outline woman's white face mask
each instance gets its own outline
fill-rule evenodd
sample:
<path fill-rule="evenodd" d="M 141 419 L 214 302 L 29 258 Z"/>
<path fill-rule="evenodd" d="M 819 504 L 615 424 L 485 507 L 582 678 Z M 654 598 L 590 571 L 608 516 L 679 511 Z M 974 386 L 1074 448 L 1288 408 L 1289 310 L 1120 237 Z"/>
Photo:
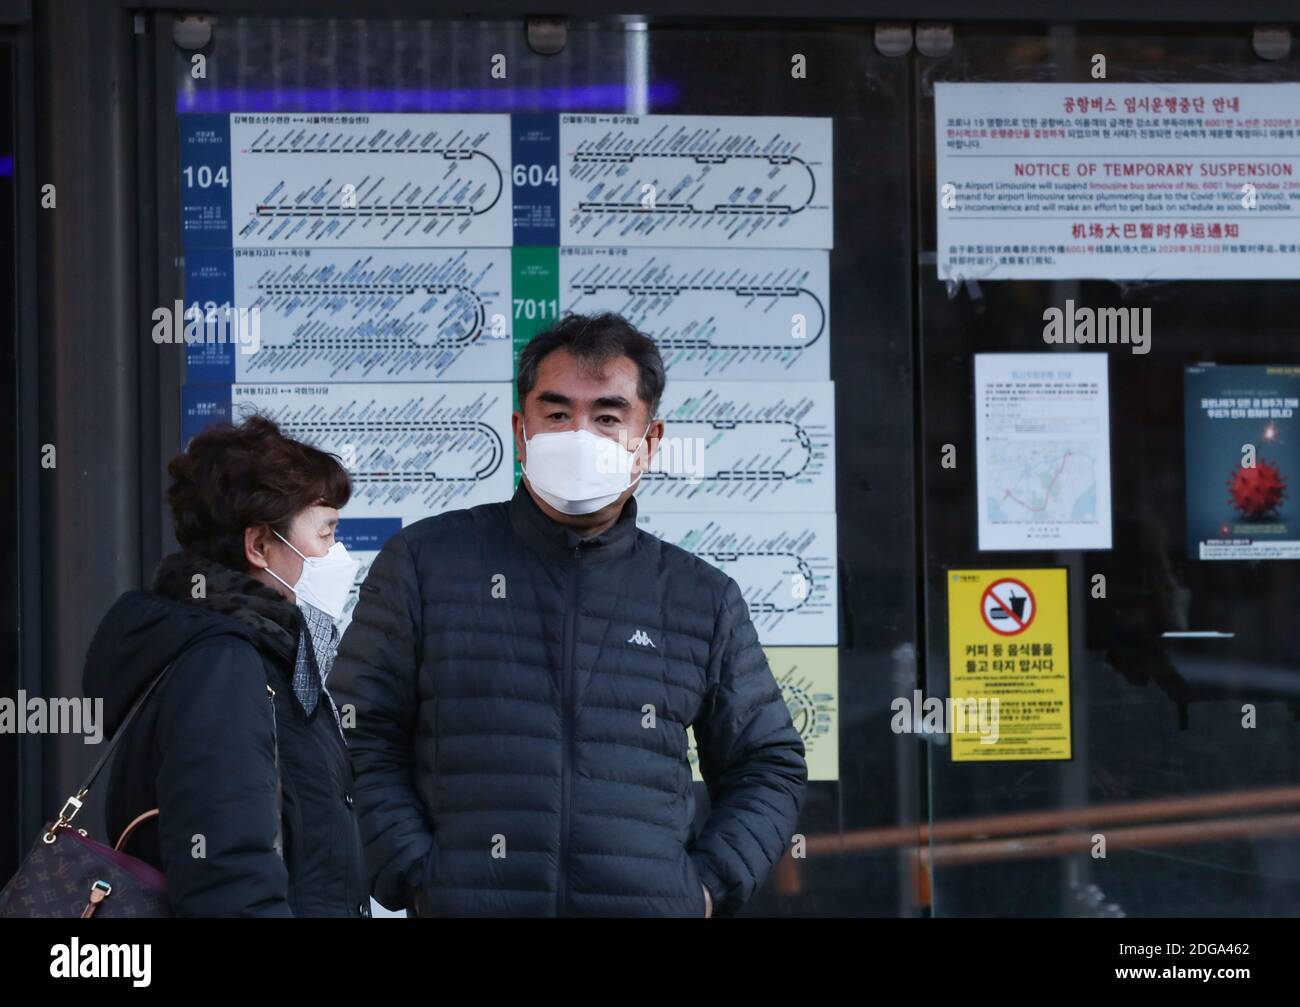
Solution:
<path fill-rule="evenodd" d="M 581 429 L 542 433 L 529 438 L 525 427 L 526 465 L 521 462 L 521 468 L 536 493 L 559 512 L 571 515 L 591 514 L 612 503 L 639 480 L 641 473 L 631 478 L 637 452 L 648 434 L 650 423 L 632 451 L 625 450 L 617 440 Z"/>
<path fill-rule="evenodd" d="M 325 556 L 315 557 L 305 556 L 283 537 L 272 529 L 276 536 L 303 559 L 302 571 L 296 583 L 291 586 L 267 566 L 267 572 L 294 593 L 297 600 L 312 605 L 336 620 L 341 618 L 360 563 L 350 558 L 344 545 L 338 541 L 333 544 Z"/>

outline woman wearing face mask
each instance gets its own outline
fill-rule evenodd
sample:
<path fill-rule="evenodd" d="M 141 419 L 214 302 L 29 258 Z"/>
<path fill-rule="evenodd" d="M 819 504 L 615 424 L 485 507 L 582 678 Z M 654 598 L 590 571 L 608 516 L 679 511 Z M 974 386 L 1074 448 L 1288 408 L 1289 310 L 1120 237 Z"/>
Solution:
<path fill-rule="evenodd" d="M 177 915 L 368 916 L 369 899 L 352 799 L 353 778 L 341 717 L 326 687 L 338 642 L 337 626 L 358 566 L 334 538 L 338 515 L 352 492 L 347 473 L 334 457 L 284 436 L 270 419 L 255 416 L 236 426 L 224 424 L 207 429 L 171 461 L 169 498 L 179 551 L 163 559 L 152 578 L 152 591 L 128 591 L 109 610 L 90 645 L 83 682 L 87 696 L 103 697 L 106 727 L 113 732 L 136 700 L 148 694 L 119 746 L 105 793 L 106 824 L 111 841 L 130 829 L 124 850 L 153 864 L 165 874 L 172 911 Z"/>

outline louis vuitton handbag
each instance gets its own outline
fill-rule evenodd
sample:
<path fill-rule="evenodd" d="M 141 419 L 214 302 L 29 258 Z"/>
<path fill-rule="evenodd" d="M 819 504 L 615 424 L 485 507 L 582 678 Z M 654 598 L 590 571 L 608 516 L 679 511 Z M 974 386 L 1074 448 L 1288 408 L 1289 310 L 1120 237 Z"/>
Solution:
<path fill-rule="evenodd" d="M 66 800 L 56 820 L 40 836 L 0 895 L 0 918 L 166 917 L 171 915 L 164 874 L 146 862 L 121 850 L 137 827 L 160 813 L 158 807 L 144 812 L 129 822 L 112 848 L 90 837 L 85 830 L 71 824 L 96 778 L 108 762 L 140 708 L 172 667 L 171 663 L 158 674 L 129 711 L 80 790 Z M 283 855 L 278 827 L 275 848 Z"/>
<path fill-rule="evenodd" d="M 151 917 L 170 916 L 164 875 L 142 860 L 122 852 L 123 845 L 137 826 L 158 814 L 157 807 L 138 816 L 126 827 L 113 848 L 97 841 L 72 823 L 93 783 L 107 763 L 143 704 L 171 667 L 171 663 L 156 676 L 129 711 L 80 790 L 66 800 L 55 821 L 45 829 L 0 895 L 0 918 L 87 918 L 94 915 Z"/>

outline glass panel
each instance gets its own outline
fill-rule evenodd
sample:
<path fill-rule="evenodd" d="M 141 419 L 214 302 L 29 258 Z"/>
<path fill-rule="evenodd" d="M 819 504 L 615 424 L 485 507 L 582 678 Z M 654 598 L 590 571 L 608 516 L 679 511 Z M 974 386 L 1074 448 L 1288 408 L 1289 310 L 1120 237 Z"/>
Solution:
<path fill-rule="evenodd" d="M 1209 562 L 1189 558 L 1186 537 L 1183 387 L 1185 367 L 1201 362 L 1295 365 L 1300 284 L 1285 281 L 1139 282 L 984 281 L 950 288 L 935 277 L 935 81 L 1089 81 L 1092 54 L 1106 54 L 1109 81 L 1256 82 L 1294 78 L 1294 66 L 1263 63 L 1250 50 L 1249 33 L 1077 32 L 1068 28 L 960 29 L 948 57 L 917 62 L 920 232 L 919 294 L 924 422 L 927 695 L 949 696 L 947 573 L 957 567 L 1064 567 L 1068 570 L 1074 753 L 1071 761 L 959 762 L 937 745 L 928 772 L 935 914 L 944 915 L 1275 915 L 1300 911 L 1300 867 L 1293 838 L 1298 826 L 1297 628 L 1288 610 L 1298 581 L 1295 561 Z M 1069 299 L 1082 306 L 1151 308 L 1153 348 L 1144 356 L 1118 345 L 1109 349 L 1113 546 L 1110 551 L 980 552 L 977 541 L 973 355 L 1076 349 L 1043 344 L 1044 310 Z M 1201 630 L 1236 634 L 1230 638 L 1169 638 L 1165 633 Z M 946 443 L 956 446 L 956 468 L 939 464 Z M 1243 705 L 1254 704 L 1257 726 L 1243 728 Z M 1106 857 L 1093 856 L 1099 834 L 1106 837 Z M 1093 596 L 1097 575 L 1105 577 L 1105 598 Z"/>
<path fill-rule="evenodd" d="M 812 736 L 833 704 L 834 732 L 818 741 L 832 769 L 810 785 L 801 824 L 809 856 L 783 862 L 749 911 L 758 913 L 915 915 L 914 866 L 921 774 L 914 745 L 886 730 L 891 699 L 915 686 L 915 568 L 912 427 L 909 147 L 910 86 L 908 61 L 878 56 L 864 28 L 798 31 L 652 28 L 635 24 L 574 24 L 561 54 L 544 58 L 528 50 L 520 23 L 473 21 L 285 20 L 251 18 L 220 21 L 203 80 L 194 79 L 188 55 L 176 54 L 177 112 L 600 112 L 704 115 L 833 117 L 834 247 L 829 256 L 830 376 L 835 380 L 836 485 L 832 504 L 838 519 L 838 632 L 831 637 L 830 664 L 838 663 L 838 683 L 830 702 L 802 684 L 802 669 L 827 656 L 787 652 L 783 667 L 794 675 L 786 698 Z M 506 79 L 490 76 L 493 55 L 505 55 Z M 701 819 L 707 810 L 707 794 L 696 784 Z M 720 248 L 717 264 L 728 266 L 728 249 Z M 794 75 L 800 56 L 807 74 Z"/>
<path fill-rule="evenodd" d="M 19 463 L 20 437 L 18 394 L 19 341 L 16 280 L 18 239 L 16 230 L 14 177 L 15 159 L 15 65 L 13 43 L 8 33 L 0 33 L 0 328 L 7 336 L 0 376 L 0 400 L 7 418 L 3 453 L 11 472 L 27 472 Z M 7 588 L 0 597 L 0 651 L 10 656 L 0 673 L 0 697 L 16 696 L 23 683 L 19 627 L 20 565 L 19 482 L 11 479 L 0 497 L 0 528 L 5 542 L 0 551 L 0 580 Z M 21 775 L 20 749 L 34 750 L 21 736 L 9 730 L 0 733 L 0 806 L 13 812 L 6 816 L 11 823 L 19 820 Z M 6 829 L 0 844 L 0 877 L 8 877 L 17 863 L 21 841 L 16 827 Z"/>

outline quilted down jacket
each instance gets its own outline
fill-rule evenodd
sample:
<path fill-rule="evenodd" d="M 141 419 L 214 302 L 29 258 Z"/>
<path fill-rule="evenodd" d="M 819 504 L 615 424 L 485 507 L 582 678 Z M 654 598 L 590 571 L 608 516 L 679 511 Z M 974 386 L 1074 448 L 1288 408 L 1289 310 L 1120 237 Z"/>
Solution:
<path fill-rule="evenodd" d="M 638 529 L 634 497 L 611 529 L 589 540 L 547 518 L 522 483 L 512 500 L 429 517 L 394 534 L 371 566 L 330 678 L 336 702 L 354 707 L 355 723 L 347 733 L 357 778 L 356 797 L 373 894 L 382 905 L 423 915 L 704 915 L 707 884 L 717 915 L 732 915 L 754 894 L 792 838 L 807 779 L 804 747 L 758 641 L 738 585 L 720 570 Z M 697 836 L 687 726 L 693 727 L 711 811 Z"/>

